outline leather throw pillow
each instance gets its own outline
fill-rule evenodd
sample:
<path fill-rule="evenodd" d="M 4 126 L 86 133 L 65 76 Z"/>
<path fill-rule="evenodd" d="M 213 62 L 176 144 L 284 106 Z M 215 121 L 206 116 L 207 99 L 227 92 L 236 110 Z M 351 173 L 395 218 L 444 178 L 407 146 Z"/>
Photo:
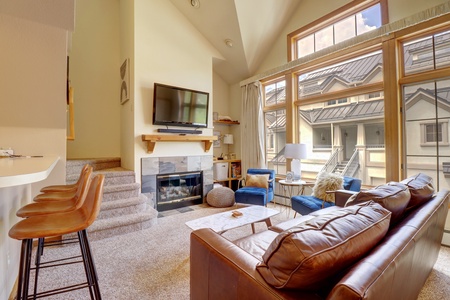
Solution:
<path fill-rule="evenodd" d="M 389 183 L 382 185 L 376 187 L 372 189 L 361 191 L 351 196 L 347 201 L 345 207 L 372 200 L 378 203 L 382 206 L 393 213 L 391 219 L 392 224 L 396 224 L 402 217 L 405 210 L 410 200 L 410 193 L 408 188 L 405 184 L 397 182 L 389 182 Z"/>
<path fill-rule="evenodd" d="M 432 183 L 433 179 L 429 176 L 420 172 L 419 174 L 410 177 L 401 181 L 404 184 L 408 187 L 411 194 L 411 198 L 408 204 L 407 208 L 409 209 L 422 204 L 428 201 L 433 197 L 435 190 Z"/>
<path fill-rule="evenodd" d="M 246 179 L 245 186 L 250 187 L 256 187 L 265 188 L 267 189 L 269 184 L 268 182 L 270 174 L 254 175 L 247 174 L 246 177 Z"/>
<path fill-rule="evenodd" d="M 310 290 L 319 290 L 325 281 L 359 260 L 379 242 L 385 235 L 389 227 L 391 213 L 375 202 L 367 202 L 362 204 L 334 210 L 328 214 L 323 214 L 279 234 L 263 255 L 263 261 L 257 265 L 257 270 L 267 283 L 277 288 L 286 288 Z"/>

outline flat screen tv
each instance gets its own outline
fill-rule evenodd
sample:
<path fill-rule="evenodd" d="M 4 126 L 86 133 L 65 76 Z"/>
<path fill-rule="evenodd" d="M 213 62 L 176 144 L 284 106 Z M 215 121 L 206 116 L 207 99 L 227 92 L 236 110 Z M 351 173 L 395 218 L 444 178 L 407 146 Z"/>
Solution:
<path fill-rule="evenodd" d="M 153 124 L 158 125 L 206 128 L 208 124 L 208 115 L 209 93 L 178 87 L 155 83 L 154 88 L 153 115 Z"/>

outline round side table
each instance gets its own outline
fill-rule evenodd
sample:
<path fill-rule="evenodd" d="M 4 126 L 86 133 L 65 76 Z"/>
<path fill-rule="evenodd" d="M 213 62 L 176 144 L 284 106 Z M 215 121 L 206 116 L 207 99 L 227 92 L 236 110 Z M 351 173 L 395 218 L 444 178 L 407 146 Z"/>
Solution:
<path fill-rule="evenodd" d="M 295 186 L 298 190 L 296 195 L 302 195 L 304 191 L 304 186 L 306 182 L 302 180 L 292 181 L 289 182 L 285 180 L 281 180 L 277 182 L 281 185 L 281 186 L 283 190 L 283 195 L 285 199 L 287 199 L 286 198 L 290 200 L 293 195 L 294 189 Z M 289 209 L 288 212 L 288 218 L 290 214 L 290 213 Z M 288 207 L 287 204 L 286 207 Z"/>

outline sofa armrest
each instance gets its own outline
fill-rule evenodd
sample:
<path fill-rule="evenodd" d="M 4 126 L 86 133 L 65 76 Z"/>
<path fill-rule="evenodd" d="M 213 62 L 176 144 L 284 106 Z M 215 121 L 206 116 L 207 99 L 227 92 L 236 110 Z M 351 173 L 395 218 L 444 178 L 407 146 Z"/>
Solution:
<path fill-rule="evenodd" d="M 256 269 L 259 260 L 244 250 L 210 229 L 206 228 L 193 231 L 190 238 L 191 242 L 190 249 L 190 299 L 270 299 L 298 299 L 298 295 L 302 295 L 302 299 L 321 299 L 313 293 L 288 290 L 279 290 L 275 289 L 266 283 Z"/>
<path fill-rule="evenodd" d="M 340 207 L 344 207 L 347 201 L 350 197 L 358 192 L 341 189 L 343 190 L 336 190 L 335 193 L 335 205 Z"/>

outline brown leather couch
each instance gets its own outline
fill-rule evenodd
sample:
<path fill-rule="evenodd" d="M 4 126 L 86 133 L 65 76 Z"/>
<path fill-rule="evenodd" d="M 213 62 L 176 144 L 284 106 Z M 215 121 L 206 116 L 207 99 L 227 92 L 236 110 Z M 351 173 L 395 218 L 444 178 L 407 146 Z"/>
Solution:
<path fill-rule="evenodd" d="M 445 190 L 435 193 L 428 177 L 420 173 L 399 183 L 391 183 L 351 196 L 346 207 L 330 207 L 311 214 L 290 220 L 236 241 L 230 241 L 209 229 L 201 229 L 192 232 L 190 254 L 190 298 L 195 300 L 208 299 L 377 299 L 416 299 L 436 261 L 440 247 L 449 204 L 449 192 Z M 392 223 L 392 216 L 397 218 Z"/>

